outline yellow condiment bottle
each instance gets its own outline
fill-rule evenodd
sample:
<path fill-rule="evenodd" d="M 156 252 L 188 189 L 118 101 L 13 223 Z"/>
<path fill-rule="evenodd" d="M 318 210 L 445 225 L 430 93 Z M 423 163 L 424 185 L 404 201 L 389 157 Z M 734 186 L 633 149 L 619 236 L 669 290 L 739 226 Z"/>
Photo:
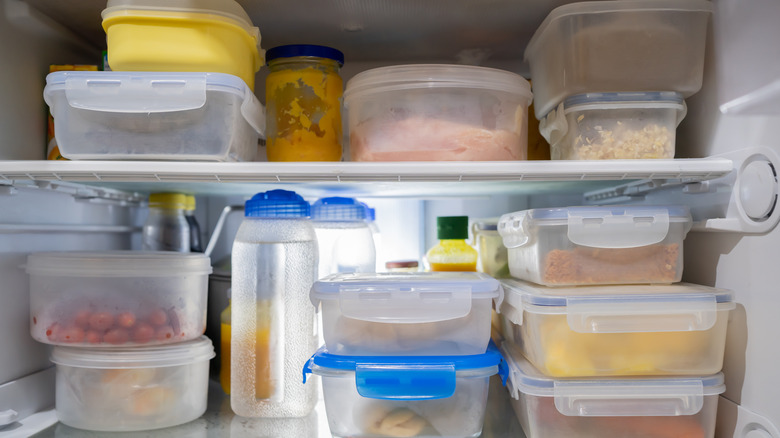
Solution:
<path fill-rule="evenodd" d="M 329 47 L 310 45 L 286 45 L 267 50 L 266 57 L 270 72 L 266 80 L 266 153 L 269 161 L 340 161 L 342 157 L 341 99 L 343 92 L 343 81 L 338 72 L 345 59 L 341 52 Z"/>
<path fill-rule="evenodd" d="M 426 257 L 430 265 L 431 271 L 476 271 L 476 267 L 478 255 L 477 251 L 465 242 L 468 237 L 468 216 L 437 217 L 437 236 L 440 242 L 426 253 Z"/>

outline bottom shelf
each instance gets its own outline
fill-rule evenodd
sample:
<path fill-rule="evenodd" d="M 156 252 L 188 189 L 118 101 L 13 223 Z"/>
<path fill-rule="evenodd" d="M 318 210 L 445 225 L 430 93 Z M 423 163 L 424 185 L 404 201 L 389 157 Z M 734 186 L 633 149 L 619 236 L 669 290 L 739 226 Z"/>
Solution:
<path fill-rule="evenodd" d="M 218 383 L 212 380 L 209 387 L 209 401 L 206 413 L 198 419 L 180 426 L 150 431 L 118 433 L 90 432 L 72 428 L 60 423 L 54 425 L 34 435 L 35 438 L 96 437 L 113 436 L 127 438 L 154 438 L 241 437 L 270 438 L 330 438 L 331 434 L 328 427 L 324 404 L 321 398 L 314 411 L 309 416 L 302 418 L 274 419 L 255 419 L 236 416 L 231 410 L 229 396 L 224 395 Z M 491 438 L 510 437 L 525 438 L 509 401 L 509 394 L 496 375 L 490 379 L 490 388 L 482 438 Z"/>

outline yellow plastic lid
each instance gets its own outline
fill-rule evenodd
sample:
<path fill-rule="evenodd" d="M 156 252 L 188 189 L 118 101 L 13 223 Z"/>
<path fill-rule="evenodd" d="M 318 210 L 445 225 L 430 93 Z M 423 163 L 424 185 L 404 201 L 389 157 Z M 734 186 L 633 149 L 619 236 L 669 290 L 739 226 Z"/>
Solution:
<path fill-rule="evenodd" d="M 185 195 L 186 197 L 185 210 L 195 210 L 196 206 L 196 201 L 194 196 L 192 195 Z"/>
<path fill-rule="evenodd" d="M 149 207 L 153 208 L 174 209 L 186 209 L 187 205 L 187 195 L 176 193 L 152 193 L 149 198 Z"/>

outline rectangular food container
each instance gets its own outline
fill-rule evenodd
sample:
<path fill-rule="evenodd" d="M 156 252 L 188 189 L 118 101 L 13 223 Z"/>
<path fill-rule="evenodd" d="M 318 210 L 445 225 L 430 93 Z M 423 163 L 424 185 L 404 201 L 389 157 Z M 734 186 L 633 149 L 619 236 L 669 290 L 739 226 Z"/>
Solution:
<path fill-rule="evenodd" d="M 108 59 L 111 69 L 115 71 L 194 72 L 213 72 L 230 74 L 240 77 L 253 91 L 255 74 L 263 64 L 263 52 L 260 48 L 261 37 L 258 28 L 253 26 L 250 18 L 240 5 L 232 0 L 203 0 L 196 2 L 185 0 L 108 0 L 106 7 L 102 12 L 102 26 L 106 33 Z"/>
<path fill-rule="evenodd" d="M 516 345 L 534 366 L 543 374 L 555 377 L 579 377 L 645 375 L 705 375 L 720 372 L 723 363 L 729 312 L 736 307 L 730 291 L 685 283 L 666 285 L 581 286 L 568 288 L 549 288 L 515 280 L 504 280 L 505 298 L 500 314 L 504 338 Z"/>
<path fill-rule="evenodd" d="M 208 275 L 213 271 L 208 257 L 202 254 L 166 252 L 108 251 L 104 252 L 46 252 L 29 254 L 26 269 L 30 277 L 30 325 L 32 337 L 37 341 L 49 344 L 87 347 L 144 346 L 173 343 L 196 339 L 205 332 Z"/>
<path fill-rule="evenodd" d="M 637 159 L 673 159 L 675 154 L 676 128 L 686 114 L 686 107 L 681 94 L 673 92 L 643 92 L 639 93 L 590 93 L 569 97 L 556 109 L 550 111 L 540 124 L 541 132 L 551 144 L 551 158 L 562 160 Z"/>
<path fill-rule="evenodd" d="M 543 376 L 516 350 L 505 343 L 502 347 L 502 352 L 509 368 L 509 382 L 507 386 L 512 396 L 511 403 L 526 436 L 530 438 L 553 438 L 570 437 L 593 438 L 644 438 L 649 437 L 714 438 L 718 398 L 725 391 L 724 374 L 683 377 L 649 377 L 586 379 L 555 379 Z"/>
<path fill-rule="evenodd" d="M 504 278 L 509 277 L 508 260 L 507 250 L 497 229 L 497 219 L 492 219 L 475 222 L 472 225 L 473 246 L 477 249 L 479 256 L 477 268 L 479 272 L 483 272 L 495 278 Z"/>
<path fill-rule="evenodd" d="M 536 117 L 540 120 L 568 96 L 592 92 L 676 91 L 688 97 L 701 89 L 708 21 L 713 9 L 712 2 L 705 0 L 623 0 L 619 2 L 609 1 L 579 2 L 558 7 L 551 12 L 536 31 L 526 48 L 524 58 L 529 63 L 535 98 L 534 103 Z"/>
<path fill-rule="evenodd" d="M 314 283 L 310 295 L 314 307 L 322 306 L 322 320 L 325 345 L 331 353 L 342 355 L 416 356 L 469 355 L 484 353 L 490 339 L 491 313 L 494 303 L 499 306 L 504 294 L 497 280 L 480 272 L 419 272 L 415 273 L 379 273 L 335 274 L 325 277 Z"/>
<path fill-rule="evenodd" d="M 53 349 L 51 359 L 56 365 L 56 383 L 55 406 L 58 418 L 62 423 L 75 428 L 99 431 L 133 431 L 157 429 L 183 424 L 199 417 L 206 411 L 207 402 L 209 361 L 214 355 L 212 342 L 203 336 L 191 341 L 172 345 L 110 349 L 59 347 Z"/>
<path fill-rule="evenodd" d="M 499 350 L 491 344 L 482 354 L 465 356 L 344 356 L 332 354 L 323 346 L 304 366 L 304 380 L 309 373 L 321 376 L 326 412 L 331 433 L 337 438 L 412 437 L 477 437 L 481 434 L 486 408 L 490 376 L 498 373 L 505 383 L 506 371 Z"/>
<path fill-rule="evenodd" d="M 534 209 L 505 214 L 499 220 L 498 230 L 508 251 L 509 270 L 512 277 L 549 286 L 643 283 L 652 284 L 667 284 L 681 281 L 683 269 L 683 240 L 692 226 L 692 219 L 688 208 L 684 206 L 582 206 L 563 208 Z"/>
<path fill-rule="evenodd" d="M 501 70 L 475 66 L 422 64 L 393 66 L 373 69 L 360 73 L 348 81 L 344 94 L 344 104 L 347 115 L 351 161 L 488 161 L 525 160 L 527 156 L 527 110 L 532 98 L 529 82 L 517 74 Z"/>
<path fill-rule="evenodd" d="M 264 108 L 244 82 L 239 77 L 217 73 L 91 72 L 67 71 L 48 74 L 44 97 L 55 120 L 55 135 L 62 155 L 68 159 L 81 160 L 188 160 L 211 161 L 253 161 L 257 155 L 258 139 L 264 134 L 265 122 Z"/>

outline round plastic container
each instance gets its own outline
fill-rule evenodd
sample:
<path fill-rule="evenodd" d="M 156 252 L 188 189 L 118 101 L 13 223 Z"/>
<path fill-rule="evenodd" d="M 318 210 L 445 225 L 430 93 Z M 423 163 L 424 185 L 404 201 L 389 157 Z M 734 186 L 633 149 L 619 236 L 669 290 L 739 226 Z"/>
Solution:
<path fill-rule="evenodd" d="M 214 355 L 212 342 L 203 336 L 195 340 L 175 345 L 111 349 L 55 347 L 52 352 L 51 360 L 56 364 L 56 409 L 59 420 L 69 426 L 82 429 L 101 431 L 132 431 L 156 429 L 179 425 L 200 417 L 206 410 L 208 386 L 208 362 Z"/>
<path fill-rule="evenodd" d="M 60 252 L 34 253 L 28 256 L 26 269 L 30 277 L 31 335 L 36 340 L 47 344 L 97 347 L 142 346 L 180 342 L 199 338 L 205 331 L 208 276 L 212 269 L 208 257 L 202 254 L 187 254 L 168 252 L 110 251 L 106 252 Z"/>
<path fill-rule="evenodd" d="M 527 155 L 527 109 L 532 97 L 528 81 L 516 74 L 507 71 L 473 66 L 423 64 L 383 67 L 362 72 L 348 81 L 344 94 L 344 104 L 347 111 L 351 161 L 470 161 L 525 160 Z"/>
<path fill-rule="evenodd" d="M 311 215 L 318 241 L 319 259 L 318 278 L 322 278 L 330 274 L 341 273 L 375 273 L 376 252 L 373 235 L 367 221 L 369 217 L 369 210 L 366 205 L 352 198 L 336 197 L 318 199 L 311 207 Z"/>

